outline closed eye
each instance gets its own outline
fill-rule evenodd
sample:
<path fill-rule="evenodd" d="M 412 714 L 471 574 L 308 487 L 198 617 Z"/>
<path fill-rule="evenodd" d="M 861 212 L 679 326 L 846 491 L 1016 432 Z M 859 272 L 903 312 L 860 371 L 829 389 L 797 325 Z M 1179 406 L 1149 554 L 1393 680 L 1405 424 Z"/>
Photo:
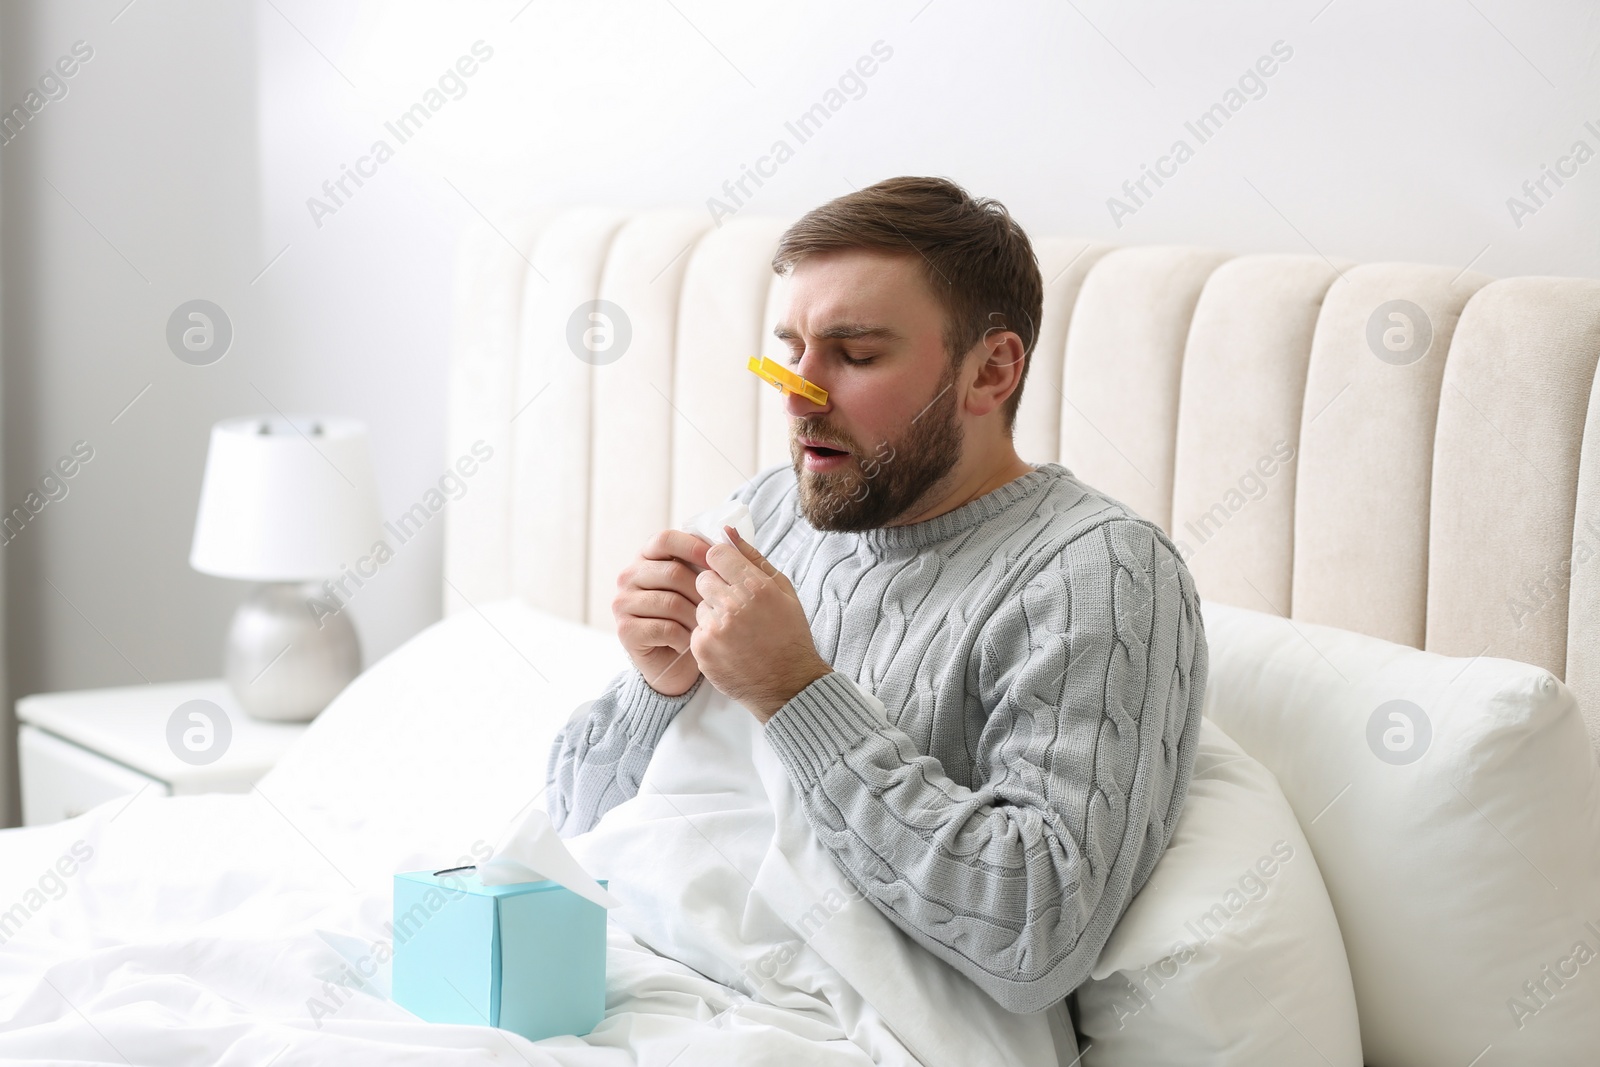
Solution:
<path fill-rule="evenodd" d="M 862 366 L 872 363 L 877 357 L 873 355 L 858 357 L 853 357 L 841 349 L 839 355 L 840 361 L 849 366 Z M 803 355 L 803 348 L 792 347 L 787 360 L 788 365 L 792 368 L 797 366 Z"/>

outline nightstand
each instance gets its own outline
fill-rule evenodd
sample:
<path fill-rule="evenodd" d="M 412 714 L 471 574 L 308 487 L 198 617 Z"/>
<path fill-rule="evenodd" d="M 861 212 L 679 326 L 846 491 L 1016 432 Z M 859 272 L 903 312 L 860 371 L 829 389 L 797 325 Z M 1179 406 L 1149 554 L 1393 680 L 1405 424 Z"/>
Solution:
<path fill-rule="evenodd" d="M 211 792 L 247 792 L 303 734 L 309 724 L 257 721 L 241 710 L 224 681 L 219 679 L 31 695 L 16 702 L 23 823 L 32 826 L 73 817 L 108 800 L 143 790 L 154 795 L 178 795 Z"/>

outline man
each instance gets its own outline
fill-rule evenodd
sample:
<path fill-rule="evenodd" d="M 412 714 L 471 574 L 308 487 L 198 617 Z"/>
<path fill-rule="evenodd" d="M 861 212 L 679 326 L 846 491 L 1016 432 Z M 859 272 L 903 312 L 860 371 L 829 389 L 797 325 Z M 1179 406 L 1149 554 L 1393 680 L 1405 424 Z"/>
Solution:
<path fill-rule="evenodd" d="M 1053 464 L 1033 466 L 1017 457 L 1010 435 L 1042 309 L 1041 275 L 1028 238 L 1002 207 L 940 179 L 905 177 L 879 183 L 813 210 L 783 234 L 772 266 L 791 275 L 790 303 L 775 332 L 790 348 L 790 367 L 828 392 L 824 405 L 789 394 L 792 465 L 764 471 L 735 494 L 751 508 L 759 543 L 714 546 L 678 530 L 658 533 L 620 576 L 613 606 L 619 638 L 634 664 L 556 738 L 549 770 L 551 820 L 565 836 L 589 830 L 607 809 L 635 795 L 657 740 L 700 685 L 708 683 L 749 710 L 789 772 L 813 828 L 849 879 L 901 928 L 1013 1012 L 1042 1011 L 1083 982 L 1115 924 L 1165 849 L 1188 792 L 1208 663 L 1198 595 L 1174 544 L 1155 526 Z"/>

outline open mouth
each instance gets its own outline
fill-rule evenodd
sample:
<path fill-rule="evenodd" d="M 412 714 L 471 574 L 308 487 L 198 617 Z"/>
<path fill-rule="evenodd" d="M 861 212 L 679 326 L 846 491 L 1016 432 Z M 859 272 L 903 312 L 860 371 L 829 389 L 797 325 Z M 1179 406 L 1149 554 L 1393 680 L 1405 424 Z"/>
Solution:
<path fill-rule="evenodd" d="M 801 437 L 799 443 L 802 449 L 804 468 L 810 471 L 820 473 L 835 470 L 850 462 L 852 453 L 847 449 Z"/>

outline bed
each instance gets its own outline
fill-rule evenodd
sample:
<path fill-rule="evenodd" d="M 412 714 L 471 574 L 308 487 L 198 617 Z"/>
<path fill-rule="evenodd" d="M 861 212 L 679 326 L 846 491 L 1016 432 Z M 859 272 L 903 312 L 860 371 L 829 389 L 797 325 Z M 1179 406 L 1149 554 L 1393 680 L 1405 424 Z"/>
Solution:
<path fill-rule="evenodd" d="M 749 354 L 780 355 L 770 332 L 784 295 L 767 262 L 788 219 L 741 216 L 716 227 L 699 212 L 547 211 L 465 241 L 458 271 L 446 458 L 490 453 L 450 511 L 443 568 L 446 618 L 364 672 L 250 795 L 120 799 L 58 825 L 0 832 L 0 1059 L 111 1063 L 401 1063 L 996 1062 L 1010 1055 L 1057 1063 L 1588 1063 L 1600 1054 L 1600 971 L 1575 944 L 1600 952 L 1600 632 L 1600 281 L 1564 278 L 1492 279 L 1464 268 L 1036 238 L 1047 303 L 1016 432 L 1024 459 L 1057 462 L 1164 527 L 1183 552 L 1203 598 L 1214 664 L 1206 711 L 1214 742 L 1193 808 L 1278 804 L 1282 864 L 1324 910 L 1293 912 L 1288 875 L 1266 880 L 1177 979 L 1147 981 L 1176 956 L 1161 944 L 1159 911 L 1207 901 L 1201 869 L 1222 845 L 1196 824 L 1132 909 L 1070 1014 L 1079 1036 L 1043 1053 L 987 1035 L 976 1006 L 934 1042 L 905 1040 L 907 1015 L 822 1019 L 763 1003 L 612 924 L 606 1020 L 593 1034 L 534 1043 L 486 1026 L 427 1025 L 391 1003 L 381 960 L 392 873 L 469 862 L 514 814 L 541 803 L 546 754 L 557 729 L 624 664 L 608 630 L 614 575 L 650 534 L 724 499 L 736 485 L 788 456 L 778 397 L 743 369 Z M 1386 758 L 1380 696 L 1428 709 L 1422 758 Z M 600 353 L 571 339 L 592 327 L 608 332 Z"/>

